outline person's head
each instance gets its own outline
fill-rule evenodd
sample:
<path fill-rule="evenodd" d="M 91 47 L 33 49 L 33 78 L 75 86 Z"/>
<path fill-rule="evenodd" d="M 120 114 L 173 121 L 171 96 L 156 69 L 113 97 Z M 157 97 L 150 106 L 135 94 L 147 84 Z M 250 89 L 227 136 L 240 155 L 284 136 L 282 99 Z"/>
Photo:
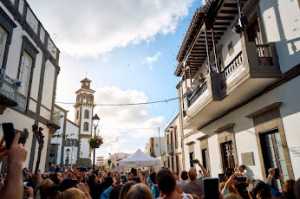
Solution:
<path fill-rule="evenodd" d="M 300 199 L 300 177 L 296 182 L 294 186 L 294 191 L 296 199 Z"/>
<path fill-rule="evenodd" d="M 285 182 L 283 187 L 283 191 L 289 193 L 293 193 L 295 184 L 295 180 L 291 179 L 290 179 L 286 181 Z"/>
<path fill-rule="evenodd" d="M 271 199 L 272 197 L 271 189 L 270 186 L 263 182 L 263 181 L 258 180 L 254 182 L 252 191 L 251 192 L 252 198 L 255 199 Z"/>
<path fill-rule="evenodd" d="M 137 176 L 137 170 L 134 168 L 132 168 L 130 172 L 133 176 Z"/>
<path fill-rule="evenodd" d="M 63 181 L 63 177 L 62 173 L 58 172 L 56 173 L 54 173 L 50 175 L 50 179 L 56 184 L 58 184 L 62 182 Z"/>
<path fill-rule="evenodd" d="M 53 181 L 49 179 L 46 179 L 42 181 L 39 188 L 40 190 L 40 196 L 41 198 L 45 198 L 50 194 L 51 190 L 54 185 Z"/>
<path fill-rule="evenodd" d="M 127 182 L 121 189 L 119 199 L 126 199 L 127 198 L 127 194 L 129 190 L 135 183 L 133 182 Z"/>
<path fill-rule="evenodd" d="M 86 197 L 84 193 L 84 191 L 83 193 L 80 189 L 76 188 L 70 188 L 64 191 L 60 194 L 60 199 L 86 199 Z"/>
<path fill-rule="evenodd" d="M 152 199 L 151 191 L 150 190 L 145 184 L 140 183 L 135 185 L 134 185 L 130 188 L 128 193 L 127 194 L 127 199 Z"/>
<path fill-rule="evenodd" d="M 152 172 L 149 177 L 151 181 L 153 184 L 157 184 L 157 176 L 156 172 Z"/>
<path fill-rule="evenodd" d="M 158 172 L 157 177 L 157 181 L 160 192 L 166 195 L 169 195 L 175 191 L 176 187 L 176 180 L 174 176 L 173 175 L 170 170 L 166 169 L 162 169 Z"/>
<path fill-rule="evenodd" d="M 182 180 L 188 180 L 188 172 L 186 171 L 182 171 L 181 174 L 181 176 L 180 176 Z"/>
<path fill-rule="evenodd" d="M 190 181 L 195 181 L 197 177 L 197 172 L 195 168 L 191 168 L 188 173 L 188 174 Z"/>
<path fill-rule="evenodd" d="M 238 168 L 238 171 L 242 173 L 248 168 L 244 165 L 240 165 Z"/>

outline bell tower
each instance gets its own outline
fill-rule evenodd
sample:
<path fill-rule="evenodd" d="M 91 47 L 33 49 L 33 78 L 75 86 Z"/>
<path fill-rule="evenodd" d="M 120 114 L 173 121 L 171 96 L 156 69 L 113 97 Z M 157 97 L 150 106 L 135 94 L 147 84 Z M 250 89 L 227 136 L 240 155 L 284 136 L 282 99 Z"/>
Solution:
<path fill-rule="evenodd" d="M 89 143 L 89 141 L 92 136 L 92 118 L 95 105 L 94 102 L 94 95 L 95 91 L 90 88 L 91 84 L 91 80 L 87 79 L 89 78 L 84 78 L 81 82 L 81 87 L 80 89 L 76 91 L 76 102 L 74 106 L 75 108 L 75 122 L 79 127 L 79 141 L 78 160 L 85 162 L 90 161 L 91 159 L 91 151 Z"/>

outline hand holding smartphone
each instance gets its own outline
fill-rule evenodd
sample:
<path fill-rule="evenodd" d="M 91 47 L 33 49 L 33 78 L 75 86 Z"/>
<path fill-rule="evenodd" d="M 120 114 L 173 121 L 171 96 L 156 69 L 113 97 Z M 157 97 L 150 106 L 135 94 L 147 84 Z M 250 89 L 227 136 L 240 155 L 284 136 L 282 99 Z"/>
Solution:
<path fill-rule="evenodd" d="M 10 149 L 11 146 L 15 137 L 17 131 L 15 129 L 13 123 L 3 123 L 2 125 L 3 135 L 4 145 L 6 149 Z M 27 129 L 25 129 L 21 132 L 20 133 L 20 137 L 18 143 L 25 145 L 26 142 L 28 137 L 29 133 Z"/>

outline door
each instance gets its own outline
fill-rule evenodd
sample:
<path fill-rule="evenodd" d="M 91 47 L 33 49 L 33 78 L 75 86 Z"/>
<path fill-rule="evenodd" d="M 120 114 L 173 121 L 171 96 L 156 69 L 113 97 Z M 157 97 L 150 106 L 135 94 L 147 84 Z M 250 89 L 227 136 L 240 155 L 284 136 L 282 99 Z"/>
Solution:
<path fill-rule="evenodd" d="M 282 175 L 284 181 L 288 179 L 289 179 L 288 169 L 286 160 L 284 154 L 284 149 L 280 135 L 278 129 L 277 129 L 261 134 L 260 135 L 260 141 L 262 152 L 263 159 L 264 163 L 264 167 L 266 175 L 268 174 L 268 170 L 271 168 L 279 168 L 280 171 Z"/>
<path fill-rule="evenodd" d="M 223 169 L 224 172 L 229 169 L 234 169 L 235 167 L 234 153 L 233 146 L 233 142 L 231 141 L 226 141 L 228 142 L 221 143 L 220 148 L 221 146 L 221 153 L 222 157 Z"/>

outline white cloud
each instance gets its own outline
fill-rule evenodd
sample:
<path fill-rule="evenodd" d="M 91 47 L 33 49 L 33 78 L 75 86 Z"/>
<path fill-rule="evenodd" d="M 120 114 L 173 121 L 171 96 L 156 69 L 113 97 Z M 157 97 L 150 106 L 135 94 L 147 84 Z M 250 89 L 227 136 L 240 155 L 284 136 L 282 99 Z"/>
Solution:
<path fill-rule="evenodd" d="M 111 107 L 100 106 L 96 107 L 95 111 L 100 117 L 100 133 L 104 138 L 104 145 L 99 149 L 97 153 L 103 155 L 107 155 L 108 153 L 121 152 L 133 153 L 138 148 L 144 149 L 149 137 L 154 136 L 158 136 L 158 127 L 162 127 L 165 119 L 161 116 L 152 116 L 149 111 L 149 107 L 145 105 L 141 106 L 133 106 Z M 97 89 L 95 98 L 97 104 L 126 104 L 138 102 L 144 102 L 148 101 L 148 97 L 143 92 L 135 90 L 123 90 L 117 87 L 105 87 Z"/>
<path fill-rule="evenodd" d="M 158 61 L 161 56 L 161 52 L 157 52 L 151 56 L 147 56 L 144 61 L 143 63 L 146 64 L 151 65 Z"/>
<path fill-rule="evenodd" d="M 45 2 L 40 0 L 29 0 L 29 2 L 47 29 L 51 34 L 62 51 L 74 56 L 98 56 L 119 47 L 124 47 L 132 43 L 137 43 L 146 40 L 150 40 L 158 34 L 166 34 L 175 31 L 177 25 L 180 18 L 186 15 L 193 0 L 101 0 L 54 0 Z"/>

